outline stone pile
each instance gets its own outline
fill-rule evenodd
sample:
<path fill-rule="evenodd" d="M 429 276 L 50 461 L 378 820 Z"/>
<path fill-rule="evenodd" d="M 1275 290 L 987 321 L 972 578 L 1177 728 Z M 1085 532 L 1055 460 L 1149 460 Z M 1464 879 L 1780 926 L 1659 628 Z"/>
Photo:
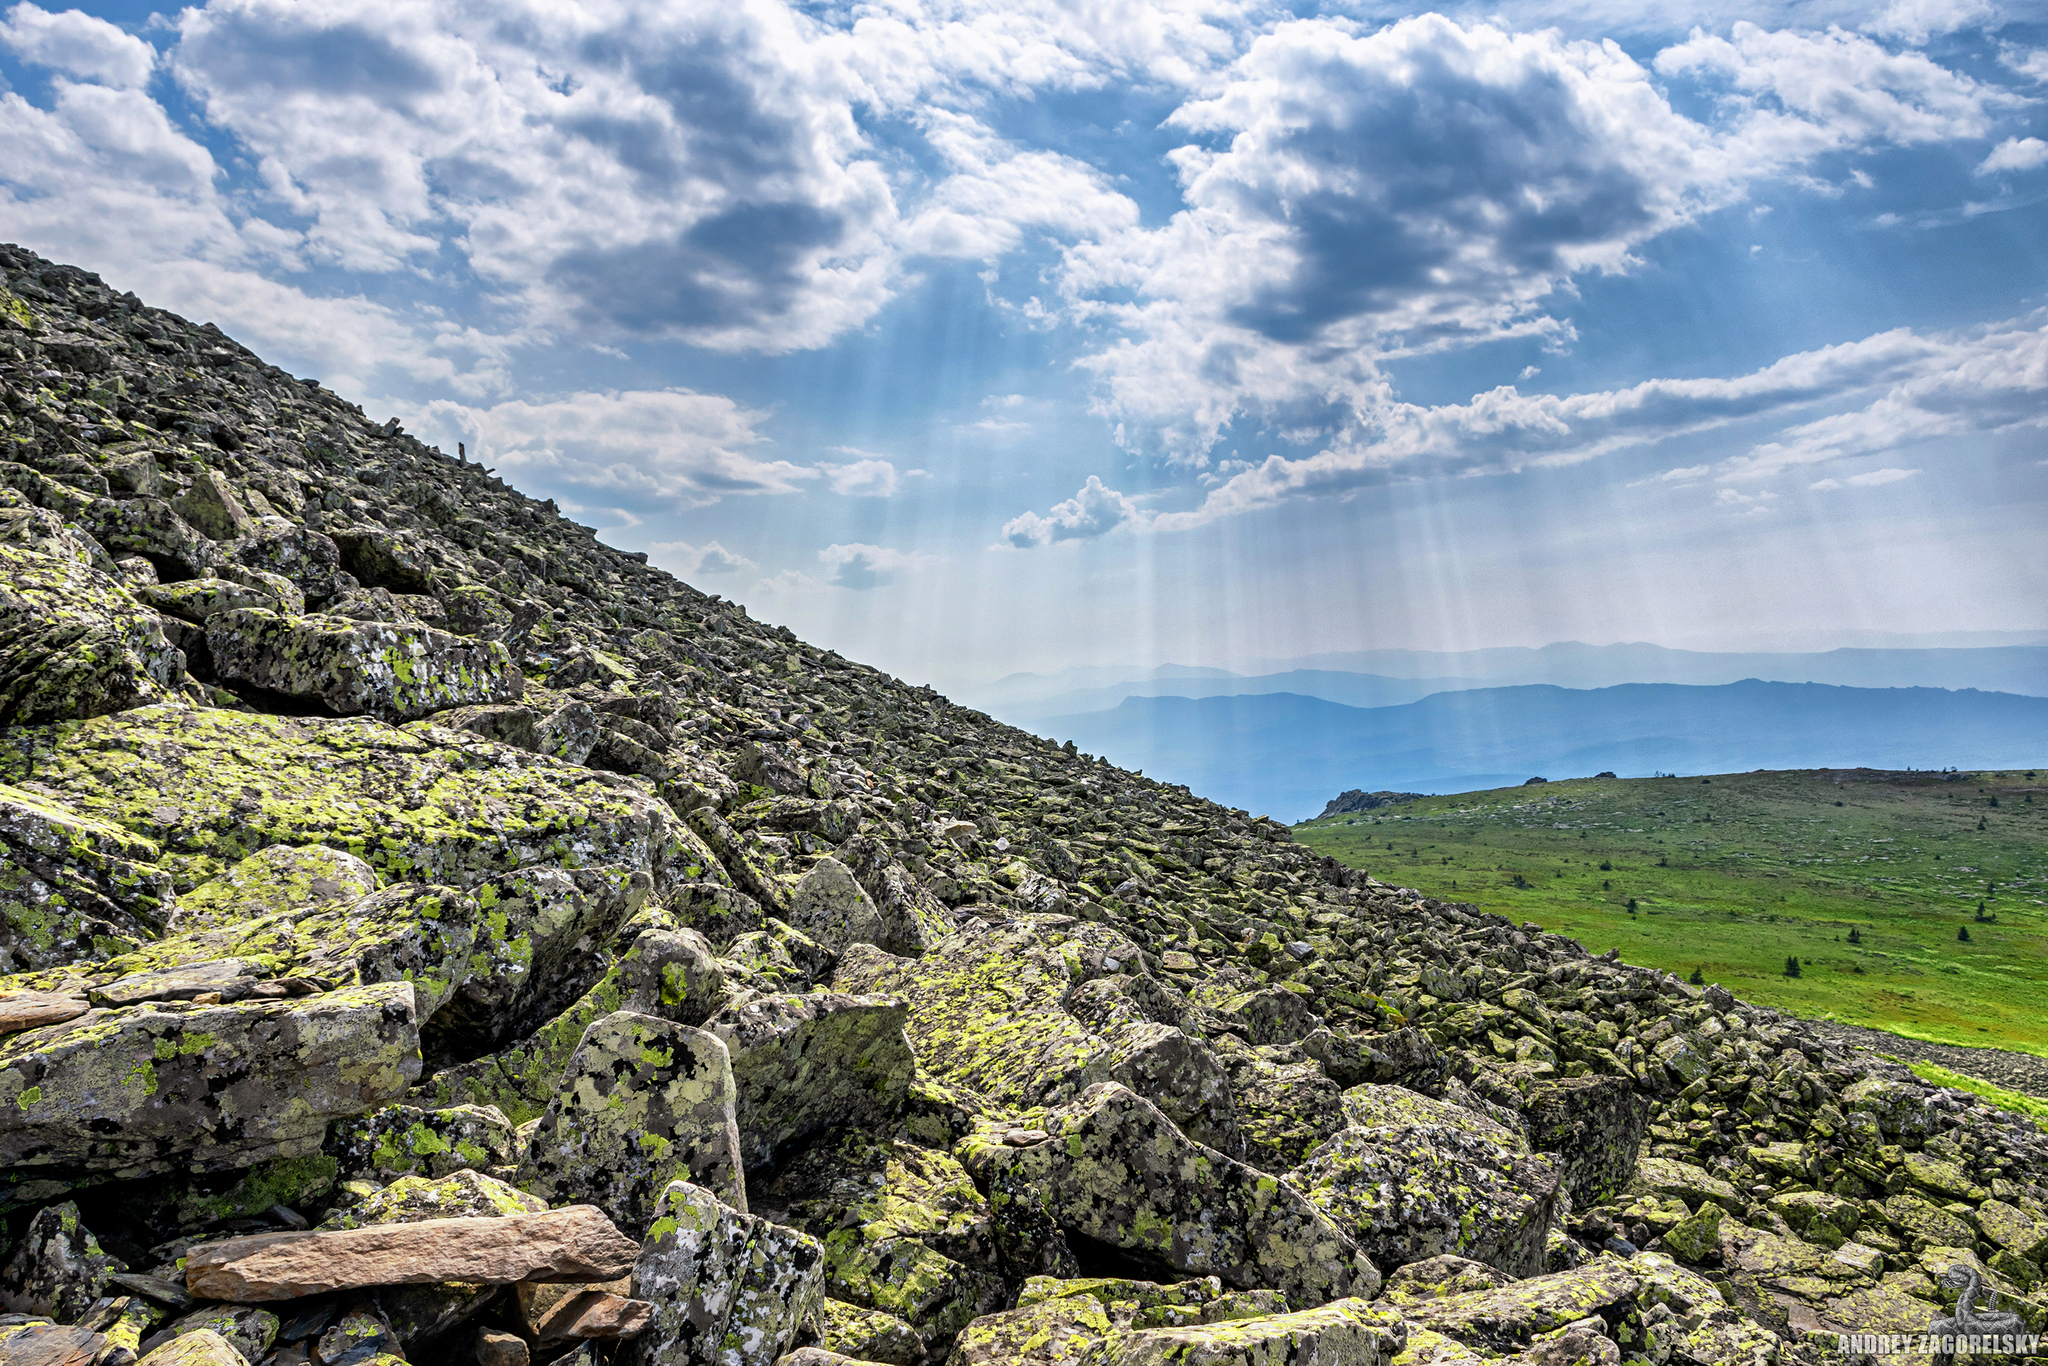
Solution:
<path fill-rule="evenodd" d="M 1025 734 L 762 624 L 319 388 L 81 271 L 0 250 L 0 1361 L 267 1366 L 400 1362 L 676 1366 L 1202 1363 L 1783 1363 L 1833 1360 L 1835 1332 L 1915 1332 L 1953 1306 L 1950 1267 L 1965 1265 L 2035 1328 L 2048 1245 L 2048 1138 L 2032 1123 L 1829 1044 L 1795 1020 L 1312 856 L 1281 827 Z"/>

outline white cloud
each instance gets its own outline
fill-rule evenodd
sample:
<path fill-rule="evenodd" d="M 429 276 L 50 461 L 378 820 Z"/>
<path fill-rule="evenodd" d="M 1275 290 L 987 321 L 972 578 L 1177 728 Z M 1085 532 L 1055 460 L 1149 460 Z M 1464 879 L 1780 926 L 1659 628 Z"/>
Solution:
<path fill-rule="evenodd" d="M 1983 175 L 2001 172 L 2030 170 L 2048 163 L 2048 142 L 2036 137 L 2009 138 L 1997 145 L 1975 169 L 1976 174 Z"/>
<path fill-rule="evenodd" d="M 1046 515 L 1028 511 L 1009 520 L 1001 530 L 1003 544 L 1020 549 L 1049 545 L 1062 540 L 1094 538 L 1108 533 L 1121 526 L 1142 524 L 1145 515 L 1131 498 L 1104 485 L 1099 476 L 1091 475 L 1075 496 L 1054 506 Z"/>
<path fill-rule="evenodd" d="M 1564 396 L 1522 395 L 1510 385 L 1474 397 L 1467 403 L 1427 407 L 1389 402 L 1371 416 L 1369 440 L 1346 438 L 1307 458 L 1270 457 L 1213 488 L 1194 510 L 1158 514 L 1149 523 L 1158 530 L 1182 529 L 1299 498 L 1340 497 L 1374 484 L 1429 474 L 1493 472 L 1575 464 L 1616 451 L 1747 421 L 1786 420 L 1804 409 L 1831 406 L 1845 409 L 1783 429 L 1774 438 L 1711 466 L 1716 481 L 1754 484 L 1800 468 L 1896 449 L 1930 437 L 2048 426 L 2048 330 L 2037 317 L 1956 334 L 1926 335 L 1899 328 L 1855 342 L 1788 356 L 1751 374 L 1730 378 L 1645 381 L 1625 389 Z M 1674 483 L 1707 473 L 1695 465 L 1668 473 Z"/>
<path fill-rule="evenodd" d="M 1921 472 L 1917 469 L 1885 468 L 1849 476 L 1844 479 L 1826 478 L 1812 483 L 1809 487 L 1815 490 L 1834 490 L 1846 487 L 1876 487 L 1898 482 L 1912 477 Z"/>
<path fill-rule="evenodd" d="M 943 110 L 928 110 L 921 120 L 927 141 L 954 172 L 936 185 L 918 213 L 903 225 L 901 241 L 909 253 L 992 261 L 1018 248 L 1027 230 L 1035 228 L 1070 239 L 1089 240 L 1136 225 L 1138 209 L 1130 199 L 1110 188 L 1104 175 L 1088 165 L 1050 151 L 1026 151 L 999 139 L 971 117 Z"/>
<path fill-rule="evenodd" d="M 868 544 L 834 544 L 817 553 L 819 561 L 833 568 L 829 582 L 836 586 L 857 590 L 865 590 L 883 586 L 893 581 L 901 572 L 939 562 L 939 557 L 913 552 L 905 552 Z"/>
<path fill-rule="evenodd" d="M 1379 366 L 1385 358 L 1515 335 L 1568 343 L 1575 330 L 1550 310 L 1582 274 L 1630 270 L 1638 244 L 1740 199 L 1759 179 L 1801 174 L 1816 156 L 1865 146 L 1980 137 L 2015 96 L 1856 34 L 1775 32 L 1738 22 L 1728 38 L 1698 34 L 1655 58 L 1659 76 L 1708 86 L 1718 102 L 1711 123 L 1680 115 L 1644 69 L 1613 43 L 1594 44 L 1423 15 L 1373 31 L 1329 17 L 1280 23 L 1256 40 L 1206 96 L 1183 105 L 1168 122 L 1204 140 L 1173 153 L 1187 207 L 1159 228 L 1138 228 L 1068 249 L 1061 282 L 1071 313 L 1126 334 L 1082 362 L 1101 378 L 1100 412 L 1125 426 L 1124 445 L 1201 465 L 1226 429 L 1243 424 L 1361 442 L 1392 395 Z"/>
<path fill-rule="evenodd" d="M 55 14 L 31 3 L 19 3 L 9 9 L 0 24 L 0 42 L 15 52 L 23 61 L 75 77 L 116 87 L 138 88 L 147 82 L 158 58 L 153 46 L 109 22 L 74 9 Z"/>
<path fill-rule="evenodd" d="M 462 435 L 480 461 L 529 475 L 540 473 L 587 488 L 627 492 L 678 507 L 702 506 L 730 496 L 791 493 L 820 476 L 818 470 L 781 460 L 761 460 L 747 452 L 767 440 L 757 429 L 766 416 L 721 396 L 673 389 L 574 394 L 551 401 L 510 400 L 485 408 L 438 401 L 419 410 L 420 422 Z"/>
<path fill-rule="evenodd" d="M 1864 25 L 1867 31 L 1918 45 L 1926 43 L 1930 38 L 1995 19 L 1997 8 L 1987 0 L 1894 0 L 1880 16 Z"/>
<path fill-rule="evenodd" d="M 2002 49 L 2000 59 L 2007 67 L 2037 83 L 2048 82 L 2048 48 L 2022 48 L 2014 46 Z"/>
<path fill-rule="evenodd" d="M 982 401 L 982 407 L 1010 408 L 1022 406 L 1026 401 L 1025 395 L 1016 393 L 1004 395 L 988 395 Z"/>
<path fill-rule="evenodd" d="M 714 540 L 697 547 L 682 541 L 651 543 L 648 548 L 651 560 L 685 579 L 694 575 L 735 573 L 754 568 L 754 562 L 726 548 Z"/>
<path fill-rule="evenodd" d="M 891 461 L 866 455 L 851 448 L 839 448 L 842 453 L 863 456 L 846 464 L 822 464 L 818 467 L 834 492 L 845 496 L 890 497 L 899 491 L 904 478 L 922 475 L 923 471 L 899 472 Z"/>

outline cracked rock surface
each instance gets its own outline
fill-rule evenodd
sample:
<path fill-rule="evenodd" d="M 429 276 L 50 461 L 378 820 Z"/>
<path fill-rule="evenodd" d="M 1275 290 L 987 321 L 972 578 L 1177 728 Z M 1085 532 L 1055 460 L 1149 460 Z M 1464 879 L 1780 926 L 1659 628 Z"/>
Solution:
<path fill-rule="evenodd" d="M 321 388 L 85 272 L 0 247 L 0 1358 L 264 1366 L 400 1362 L 675 1366 L 1267 1363 L 1824 1363 L 1839 1333 L 1912 1333 L 1955 1311 L 1962 1268 L 2033 1332 L 2048 1318 L 2048 1134 L 1796 1020 L 1313 856 L 1281 826 L 1030 736 L 756 620 Z"/>

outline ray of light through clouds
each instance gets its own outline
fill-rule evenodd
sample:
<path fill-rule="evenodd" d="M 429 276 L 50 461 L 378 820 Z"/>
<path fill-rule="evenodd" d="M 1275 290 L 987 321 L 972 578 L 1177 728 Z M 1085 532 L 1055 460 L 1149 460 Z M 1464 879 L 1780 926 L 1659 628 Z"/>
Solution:
<path fill-rule="evenodd" d="M 67 11 L 19 2 L 0 14 L 0 234 L 234 334 L 240 341 L 595 522 L 607 539 L 849 654 L 941 683 L 1084 663 L 1217 662 L 1394 645 L 1439 648 L 1581 639 L 1796 638 L 1800 632 L 2047 628 L 2048 435 L 2048 20 L 2007 1 L 1542 0 L 1415 12 L 1366 1 L 1294 7 L 1265 0 L 882 0 L 857 4 L 218 0 L 171 12 L 114 0 Z"/>

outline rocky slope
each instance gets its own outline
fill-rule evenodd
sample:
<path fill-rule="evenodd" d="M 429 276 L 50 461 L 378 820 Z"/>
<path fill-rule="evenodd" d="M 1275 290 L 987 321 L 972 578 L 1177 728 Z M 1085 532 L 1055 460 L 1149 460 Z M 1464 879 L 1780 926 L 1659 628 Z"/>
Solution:
<path fill-rule="evenodd" d="M 0 247 L 0 1213 L 0 1359 L 116 1363 L 577 1362 L 684 1363 L 1724 1363 L 1834 1360 L 1836 1331 L 1915 1332 L 1991 1287 L 2031 1327 L 2048 1234 L 2048 1141 L 2036 1126 L 1827 1043 L 1794 1021 L 1463 906 L 1434 902 L 1307 854 L 1278 826 L 1038 740 L 756 621 L 321 389 L 79 270 Z"/>

